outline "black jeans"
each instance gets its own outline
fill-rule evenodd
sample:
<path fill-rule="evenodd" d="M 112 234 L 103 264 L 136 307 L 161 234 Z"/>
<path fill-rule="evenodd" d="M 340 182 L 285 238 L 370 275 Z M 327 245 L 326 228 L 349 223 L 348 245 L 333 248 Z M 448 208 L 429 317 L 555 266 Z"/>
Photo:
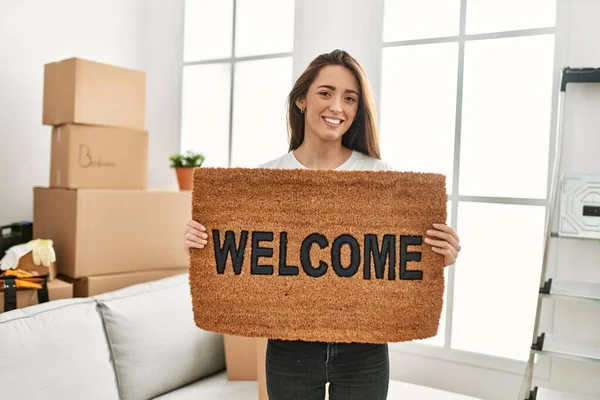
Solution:
<path fill-rule="evenodd" d="M 329 382 L 329 400 L 386 400 L 389 382 L 389 357 L 387 344 L 363 344 L 357 343 L 345 344 L 273 340 L 267 342 L 266 363 L 266 383 L 269 400 L 321 400 L 325 398 L 326 383 Z"/>

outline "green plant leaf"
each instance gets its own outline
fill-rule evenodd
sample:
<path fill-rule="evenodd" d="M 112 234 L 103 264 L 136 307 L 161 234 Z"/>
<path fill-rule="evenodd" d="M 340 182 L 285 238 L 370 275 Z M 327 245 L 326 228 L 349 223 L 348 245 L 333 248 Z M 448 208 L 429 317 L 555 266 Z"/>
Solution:
<path fill-rule="evenodd" d="M 187 167 L 201 167 L 205 159 L 204 155 L 189 150 L 184 153 L 176 153 L 170 156 L 169 159 L 171 163 L 170 165 L 172 168 Z"/>

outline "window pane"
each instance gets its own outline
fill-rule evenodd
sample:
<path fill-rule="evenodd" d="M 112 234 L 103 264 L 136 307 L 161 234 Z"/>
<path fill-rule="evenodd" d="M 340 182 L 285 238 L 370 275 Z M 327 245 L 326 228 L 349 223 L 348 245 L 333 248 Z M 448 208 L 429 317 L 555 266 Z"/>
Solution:
<path fill-rule="evenodd" d="M 543 249 L 545 207 L 533 206 L 461 202 L 458 211 L 458 228 L 462 249 L 456 264 L 454 294 L 452 334 L 452 348 L 525 361 L 528 355 L 536 309 Z"/>
<path fill-rule="evenodd" d="M 554 39 L 553 35 L 472 41 L 466 43 L 462 119 L 460 170 L 460 195 L 538 198 L 545 198 L 547 177 L 551 112 Z"/>
<path fill-rule="evenodd" d="M 286 98 L 292 86 L 292 57 L 251 61 L 237 63 L 235 67 L 233 136 L 232 145 L 232 166 L 243 167 L 255 167 L 259 164 L 283 155 L 288 149 L 286 110 Z"/>
<path fill-rule="evenodd" d="M 217 1 L 209 0 L 186 0 L 185 5 L 184 53 L 184 62 L 198 61 L 211 59 L 230 58 L 232 51 L 233 19 L 233 0 L 221 0 Z"/>
<path fill-rule="evenodd" d="M 397 170 L 404 170 L 441 173 L 446 175 L 447 192 L 451 193 L 454 149 L 458 47 L 457 42 L 411 46 L 393 47 L 383 49 L 382 72 L 381 130 L 382 158 Z"/>
<path fill-rule="evenodd" d="M 396 41 L 440 37 L 455 36 L 459 34 L 460 9 L 461 0 L 385 0 L 384 7 L 384 17 L 383 40 L 387 42 L 390 41 Z"/>
<path fill-rule="evenodd" d="M 294 44 L 294 0 L 236 0 L 236 34 L 235 53 L 236 57 L 287 52 L 292 52 Z"/>
<path fill-rule="evenodd" d="M 192 149 L 205 155 L 206 159 L 203 165 L 224 167 L 228 166 L 228 158 L 230 95 L 231 67 L 229 63 L 223 64 L 187 66 L 183 71 L 182 104 L 182 124 L 181 151 Z"/>
<path fill-rule="evenodd" d="M 445 341 L 447 302 L 446 300 L 448 295 L 447 291 L 448 287 L 448 267 L 444 271 L 445 284 L 444 289 L 444 301 L 440 317 L 440 318 L 437 336 L 429 338 L 415 341 L 415 342 L 420 343 L 433 345 L 438 346 L 444 346 Z M 452 202 L 448 200 L 447 207 L 447 219 L 446 224 L 450 224 L 452 219 Z"/>
<path fill-rule="evenodd" d="M 468 0 L 467 4 L 466 25 L 466 34 L 473 34 L 538 28 L 551 27 L 555 25 L 556 15 L 556 0 Z"/>

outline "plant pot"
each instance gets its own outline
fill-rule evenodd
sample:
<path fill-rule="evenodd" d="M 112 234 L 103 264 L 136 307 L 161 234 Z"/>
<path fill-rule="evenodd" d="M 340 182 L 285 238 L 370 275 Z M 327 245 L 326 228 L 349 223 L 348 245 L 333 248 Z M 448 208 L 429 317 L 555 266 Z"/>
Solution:
<path fill-rule="evenodd" d="M 194 167 L 180 167 L 175 169 L 179 187 L 180 190 L 187 191 L 193 189 L 193 177 Z"/>

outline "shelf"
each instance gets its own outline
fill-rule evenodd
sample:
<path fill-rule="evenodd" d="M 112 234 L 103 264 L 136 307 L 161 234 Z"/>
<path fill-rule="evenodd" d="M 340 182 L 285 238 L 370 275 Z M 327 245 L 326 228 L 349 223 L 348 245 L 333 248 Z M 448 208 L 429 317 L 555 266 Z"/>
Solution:
<path fill-rule="evenodd" d="M 590 396 L 586 396 L 564 392 L 552 390 L 544 388 L 535 387 L 527 400 L 596 400 L 600 399 L 599 397 Z"/>
<path fill-rule="evenodd" d="M 550 236 L 553 240 L 557 241 L 588 242 L 600 242 L 600 239 L 592 237 L 588 237 L 584 236 L 581 237 L 577 236 L 572 236 L 562 235 L 556 232 L 551 232 Z"/>
<path fill-rule="evenodd" d="M 567 83 L 600 83 L 600 68 L 570 68 L 568 67 L 563 69 L 562 75 L 561 86 L 561 91 L 565 92 Z"/>
<path fill-rule="evenodd" d="M 575 299 L 580 299 L 588 301 L 600 303 L 600 284 L 583 282 L 555 280 L 551 278 L 545 282 L 543 287 L 540 288 L 539 293 L 543 295 L 560 298 Z"/>
<path fill-rule="evenodd" d="M 559 357 L 600 363 L 600 342 L 588 340 L 569 338 L 554 334 L 542 333 L 531 347 L 532 350 L 541 354 L 560 356 Z"/>

